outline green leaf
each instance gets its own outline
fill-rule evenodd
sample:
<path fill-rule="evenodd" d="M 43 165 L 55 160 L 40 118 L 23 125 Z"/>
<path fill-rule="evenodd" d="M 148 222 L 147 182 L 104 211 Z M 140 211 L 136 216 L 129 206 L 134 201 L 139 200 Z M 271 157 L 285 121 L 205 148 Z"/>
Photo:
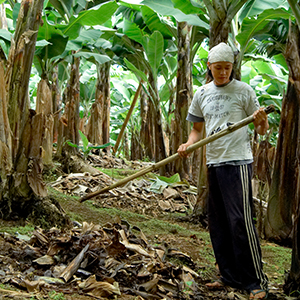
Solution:
<path fill-rule="evenodd" d="M 123 98 L 127 100 L 128 103 L 130 103 L 131 99 L 130 91 L 129 91 L 128 87 L 124 85 L 124 81 L 123 80 L 119 80 L 115 79 L 112 83 L 113 83 L 113 87 L 121 94 Z"/>
<path fill-rule="evenodd" d="M 70 17 L 70 13 L 72 9 L 73 1 L 74 0 L 49 0 L 49 1 L 53 6 L 60 14 L 63 18 L 65 14 L 69 17 L 68 18 Z"/>
<path fill-rule="evenodd" d="M 275 73 L 270 63 L 262 61 L 263 60 L 259 60 L 255 61 L 251 64 L 256 68 L 257 72 L 259 70 L 260 75 L 261 73 L 265 73 L 271 75 L 275 75 Z"/>
<path fill-rule="evenodd" d="M 117 32 L 118 31 L 112 28 L 107 27 L 99 25 L 97 25 L 92 27 L 95 29 L 100 30 L 101 34 L 101 38 L 108 40 L 109 39 L 114 36 Z"/>
<path fill-rule="evenodd" d="M 269 1 L 271 0 L 250 0 L 245 4 L 240 12 L 239 20 L 241 24 L 243 20 L 243 19 L 259 15 L 260 14 L 266 10 L 271 9 L 276 9 L 281 7 L 282 6 L 288 9 L 288 4 L 287 6 L 286 0 L 275 0 Z"/>
<path fill-rule="evenodd" d="M 283 54 L 279 54 L 274 56 L 273 55 L 273 59 L 277 62 L 276 63 L 279 65 L 284 69 L 287 74 L 288 72 L 288 67 L 286 61 L 286 60 Z"/>
<path fill-rule="evenodd" d="M 40 56 L 41 58 L 45 60 L 50 59 L 54 57 L 56 57 L 62 54 L 64 51 L 66 47 L 68 41 L 68 37 L 64 37 L 64 36 L 57 34 L 59 35 L 54 34 L 49 40 L 48 38 L 48 44 L 42 48 L 40 50 L 37 46 L 37 49 L 36 54 Z"/>
<path fill-rule="evenodd" d="M 84 11 L 80 12 L 78 16 L 72 16 L 68 25 L 64 26 L 58 26 L 63 30 L 64 34 L 69 36 L 71 40 L 74 39 L 79 35 L 78 28 L 85 26 L 92 26 L 99 25 L 103 24 L 110 19 L 115 12 L 119 6 L 115 1 L 109 1 L 91 8 L 91 9 Z"/>
<path fill-rule="evenodd" d="M 100 30 L 92 29 L 81 28 L 80 35 L 74 40 L 83 43 L 88 43 L 92 44 L 96 42 L 101 35 L 102 34 Z"/>
<path fill-rule="evenodd" d="M 153 11 L 153 10 L 146 6 L 142 6 L 141 9 L 142 14 L 144 22 L 146 23 L 148 27 L 152 32 L 157 31 L 158 31 L 162 34 L 164 38 L 168 39 L 173 37 L 177 37 L 177 27 L 169 22 L 168 24 L 164 23 L 162 18 L 159 17 L 156 12 Z"/>
<path fill-rule="evenodd" d="M 236 38 L 241 45 L 244 50 L 247 47 L 249 40 L 254 36 L 256 32 L 258 32 L 264 28 L 268 23 L 271 20 L 282 18 L 284 19 L 288 19 L 292 16 L 291 15 L 290 13 L 282 9 L 270 9 L 265 11 L 256 18 L 248 19 L 249 18 L 244 19 L 241 30 L 241 32 Z"/>
<path fill-rule="evenodd" d="M 170 99 L 170 89 L 168 84 L 164 84 L 162 88 L 159 91 L 159 99 L 161 99 L 161 101 L 165 101 Z"/>
<path fill-rule="evenodd" d="M 176 186 L 177 184 L 182 183 L 180 180 L 180 175 L 177 173 L 172 176 L 168 178 L 169 177 L 161 176 L 157 176 L 155 180 L 150 187 L 149 190 L 156 193 L 162 193 L 165 188 L 170 185 L 171 186 Z"/>
<path fill-rule="evenodd" d="M 119 5 L 120 3 L 121 5 L 132 9 L 138 11 L 140 10 L 140 6 L 142 6 L 138 3 L 136 2 L 142 2 L 142 0 L 138 1 L 134 1 L 134 0 L 133 1 L 127 0 L 127 1 L 125 0 L 123 1 L 119 1 Z"/>
<path fill-rule="evenodd" d="M 152 192 L 161 194 L 165 188 L 169 185 L 167 182 L 163 181 L 158 178 L 157 178 L 151 185 L 149 189 Z"/>
<path fill-rule="evenodd" d="M 79 42 L 75 40 L 69 40 L 66 46 L 65 51 L 65 52 L 70 53 L 72 51 L 76 51 L 76 52 L 81 50 L 83 45 Z M 60 57 L 63 58 L 65 53 Z"/>
<path fill-rule="evenodd" d="M 36 44 L 36 48 L 41 48 L 49 45 L 52 43 L 48 43 L 50 42 L 45 40 L 39 40 L 41 41 L 37 41 Z"/>
<path fill-rule="evenodd" d="M 143 36 L 141 30 L 136 24 L 129 21 L 130 20 L 125 19 L 124 21 L 123 32 L 131 39 L 141 44 L 143 44 Z"/>
<path fill-rule="evenodd" d="M 157 178 L 169 184 L 173 184 L 181 181 L 180 176 L 177 172 L 176 174 L 175 174 L 172 176 L 168 178 L 169 177 L 161 176 L 157 176 Z"/>
<path fill-rule="evenodd" d="M 150 66 L 151 66 L 154 78 L 156 80 L 159 67 L 163 56 L 164 50 L 164 41 L 163 37 L 161 33 L 157 31 L 155 31 L 150 37 L 146 48 L 145 51 L 147 55 Z"/>
<path fill-rule="evenodd" d="M 46 60 L 61 55 L 65 50 L 68 41 L 68 37 L 63 35 L 61 31 L 57 29 L 55 25 L 51 25 L 48 21 L 48 20 L 44 18 L 44 25 L 39 28 L 39 30 L 37 38 L 37 44 L 36 55 L 38 55 L 41 59 Z M 41 41 L 46 41 L 49 43 L 43 46 L 39 43 Z"/>
<path fill-rule="evenodd" d="M 70 146 L 75 148 L 79 148 L 77 147 L 79 146 L 73 143 L 68 140 L 65 142 Z"/>
<path fill-rule="evenodd" d="M 174 72 L 177 70 L 177 61 L 176 57 L 169 55 L 168 55 L 164 57 L 164 59 L 168 68 L 169 72 L 173 73 Z"/>
<path fill-rule="evenodd" d="M 13 36 L 8 30 L 4 29 L 0 29 L 0 37 L 5 40 L 11 42 L 12 36 Z"/>
<path fill-rule="evenodd" d="M 95 53 L 80 51 L 73 55 L 76 57 L 82 57 L 89 61 L 93 62 L 94 63 L 103 64 L 110 61 L 111 59 L 107 55 L 103 55 Z"/>
<path fill-rule="evenodd" d="M 82 141 L 83 143 L 83 147 L 85 151 L 88 147 L 89 142 L 87 138 L 82 132 L 83 131 L 78 130 Z"/>
<path fill-rule="evenodd" d="M 204 12 L 200 9 L 204 8 L 199 4 L 194 1 L 188 0 L 172 0 L 172 1 L 174 4 L 174 8 L 177 8 L 186 14 L 197 14 L 202 13 Z"/>
<path fill-rule="evenodd" d="M 90 146 L 87 148 L 92 149 L 103 149 L 110 146 L 111 144 L 112 143 L 107 143 L 102 145 L 96 146 Z"/>
<path fill-rule="evenodd" d="M 172 16 L 179 22 L 186 22 L 191 25 L 202 27 L 209 29 L 209 24 L 206 23 L 201 20 L 198 16 L 191 14 L 186 14 L 181 11 L 181 10 L 174 8 L 174 6 L 171 0 L 159 0 L 161 1 L 153 0 L 143 0 L 142 3 L 143 4 L 149 7 L 160 14 L 166 16 Z"/>
<path fill-rule="evenodd" d="M 137 76 L 138 80 L 143 79 L 144 82 L 148 82 L 148 80 L 146 74 L 137 68 L 130 62 L 125 58 L 124 61 L 126 65 L 128 68 L 129 69 Z"/>

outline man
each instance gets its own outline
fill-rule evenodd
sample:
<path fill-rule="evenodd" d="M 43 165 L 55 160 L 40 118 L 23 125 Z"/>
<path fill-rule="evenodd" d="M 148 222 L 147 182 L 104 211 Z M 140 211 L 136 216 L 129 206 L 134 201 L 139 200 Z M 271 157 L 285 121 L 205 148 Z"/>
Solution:
<path fill-rule="evenodd" d="M 252 190 L 251 183 L 253 158 L 247 128 L 245 127 L 218 139 L 207 145 L 206 152 L 208 171 L 209 192 L 208 205 L 208 214 L 210 235 L 216 259 L 222 279 L 206 286 L 213 288 L 218 288 L 225 284 L 234 287 L 246 289 L 250 294 L 250 299 L 266 299 L 268 292 L 267 278 L 262 270 L 261 253 L 258 236 L 253 222 L 252 205 Z M 226 43 L 221 43 L 209 50 L 208 59 L 208 69 L 213 81 L 199 88 L 195 94 L 189 110 L 187 120 L 193 122 L 193 127 L 187 142 L 179 146 L 178 153 L 181 157 L 187 157 L 186 148 L 200 139 L 200 133 L 204 125 L 208 135 L 214 134 L 231 124 L 239 121 L 250 115 L 254 116 L 254 125 L 258 134 L 264 135 L 269 127 L 267 115 L 259 105 L 254 91 L 248 84 L 232 79 L 232 72 L 234 60 L 233 50 Z"/>

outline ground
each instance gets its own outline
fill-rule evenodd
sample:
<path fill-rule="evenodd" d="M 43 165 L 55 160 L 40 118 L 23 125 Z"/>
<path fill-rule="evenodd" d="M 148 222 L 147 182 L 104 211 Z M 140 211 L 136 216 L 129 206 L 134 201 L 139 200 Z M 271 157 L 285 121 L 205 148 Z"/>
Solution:
<path fill-rule="evenodd" d="M 89 224 L 100 225 L 97 229 L 91 229 L 89 235 L 83 238 L 89 239 L 90 247 L 89 251 L 101 256 L 100 248 L 110 253 L 104 258 L 113 257 L 124 263 L 115 267 L 113 281 L 105 278 L 105 282 L 119 281 L 121 288 L 121 295 L 113 294 L 111 296 L 95 293 L 90 297 L 71 280 L 67 285 L 51 287 L 46 285 L 30 294 L 28 286 L 22 287 L 20 281 L 26 275 L 30 279 L 29 272 L 45 276 L 46 270 L 31 263 L 34 259 L 49 252 L 50 245 L 35 241 L 29 246 L 22 240 L 16 239 L 21 229 L 18 222 L 1 222 L 0 247 L 0 277 L 2 284 L 0 288 L 0 295 L 17 299 L 74 299 L 78 300 L 89 299 L 231 299 L 248 299 L 247 293 L 227 287 L 220 290 L 212 291 L 206 288 L 205 284 L 218 276 L 208 232 L 205 226 L 191 217 L 195 198 L 194 194 L 187 192 L 187 186 L 169 185 L 168 194 L 150 192 L 146 182 L 150 177 L 140 179 L 136 182 L 81 203 L 80 196 L 110 184 L 118 179 L 116 174 L 127 176 L 144 165 L 137 162 L 128 164 L 121 160 L 113 160 L 107 157 L 96 165 L 108 171 L 95 176 L 84 174 L 76 174 L 71 177 L 62 173 L 60 178 L 48 176 L 49 193 L 57 199 L 76 225 Z M 283 294 L 282 287 L 285 275 L 290 265 L 291 249 L 262 240 L 264 268 L 270 280 L 270 299 L 290 299 Z M 128 249 L 134 245 L 138 245 L 150 253 L 149 248 L 163 251 L 164 255 L 158 266 L 156 258 L 151 258 L 151 263 L 155 262 L 155 271 L 148 269 L 148 279 L 138 277 L 148 258 Z M 61 247 L 65 249 L 64 258 L 68 265 L 67 254 L 82 250 L 82 229 L 74 229 L 68 236 L 68 248 L 66 243 Z M 127 230 L 129 245 L 127 249 L 114 239 L 114 228 Z M 39 230 L 49 239 L 55 237 L 61 244 L 67 232 L 55 231 L 51 232 Z M 100 271 L 96 268 L 91 269 L 98 279 L 103 277 L 104 267 Z M 125 268 L 124 264 L 138 269 L 135 274 Z M 148 289 L 149 283 L 157 278 L 153 287 Z M 119 172 L 115 173 L 111 166 L 119 167 Z M 101 244 L 94 245 L 95 240 L 99 241 L 101 236 Z M 191 271 L 182 272 L 184 267 Z M 112 252 L 111 244 L 116 246 Z M 28 254 L 25 262 L 24 253 Z M 127 255 L 120 257 L 121 252 Z M 109 160 L 110 168 L 106 167 Z M 171 288 L 166 282 L 172 283 Z M 152 291 L 155 287 L 156 294 Z"/>

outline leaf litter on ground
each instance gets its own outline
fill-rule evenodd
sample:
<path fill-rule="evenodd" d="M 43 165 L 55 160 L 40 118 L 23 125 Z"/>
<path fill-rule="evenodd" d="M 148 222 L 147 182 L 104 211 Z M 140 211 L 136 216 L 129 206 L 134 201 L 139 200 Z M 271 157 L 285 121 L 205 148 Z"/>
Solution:
<path fill-rule="evenodd" d="M 248 295 L 241 291 L 227 287 L 221 290 L 215 291 L 208 290 L 205 285 L 208 279 L 202 273 L 203 267 L 194 262 L 190 255 L 163 242 L 152 245 L 140 228 L 118 218 L 116 222 L 102 225 L 85 222 L 81 223 L 74 222 L 74 227 L 68 230 L 55 228 L 48 230 L 36 228 L 31 236 L 17 234 L 16 236 L 4 232 L 0 234 L 0 282 L 17 287 L 20 291 L 12 291 L 0 288 L 0 294 L 23 299 L 33 297 L 44 297 L 50 290 L 67 295 L 77 294 L 81 297 L 90 297 L 94 299 L 231 299 L 248 299 Z M 151 180 L 143 178 L 128 183 L 124 186 L 112 190 L 94 199 L 93 203 L 95 207 L 119 208 L 155 217 L 168 213 L 178 212 L 185 213 L 192 211 L 196 203 L 195 188 L 176 174 L 170 178 L 162 176 L 156 176 Z M 54 188 L 66 194 L 80 196 L 95 191 L 114 182 L 113 178 L 99 171 L 99 174 L 93 175 L 86 173 L 68 174 L 61 176 L 55 181 L 49 184 Z M 99 160 L 92 158 L 96 165 L 103 167 L 103 164 L 124 167 L 124 160 L 115 160 L 108 156 L 108 158 Z M 270 295 L 270 299 L 293 299 L 285 296 L 279 289 L 274 287 Z M 132 166 L 139 168 L 144 166 L 141 162 L 132 162 Z M 152 188 L 155 183 L 159 188 Z"/>

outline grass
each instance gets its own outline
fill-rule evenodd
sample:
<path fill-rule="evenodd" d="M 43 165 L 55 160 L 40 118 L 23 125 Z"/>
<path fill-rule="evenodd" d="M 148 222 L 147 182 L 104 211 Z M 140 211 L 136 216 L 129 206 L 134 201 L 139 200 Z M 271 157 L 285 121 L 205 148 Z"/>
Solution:
<path fill-rule="evenodd" d="M 113 179 L 120 180 L 132 175 L 136 173 L 141 170 L 127 169 L 114 169 L 96 168 L 99 170 L 109 176 Z M 144 176 L 136 178 L 138 179 L 145 178 L 143 177 L 149 178 L 153 178 L 157 177 L 153 173 L 149 172 L 149 173 L 144 175 Z"/>
<path fill-rule="evenodd" d="M 269 277 L 278 284 L 280 284 L 284 282 L 286 272 L 289 270 L 291 263 L 291 259 L 292 249 L 285 247 L 279 246 L 275 244 L 271 243 L 262 243 L 262 249 L 263 259 L 265 263 L 264 266 L 264 270 Z"/>
<path fill-rule="evenodd" d="M 18 290 L 17 289 L 7 285 L 0 283 L 0 289 L 9 290 L 14 291 Z"/>
<path fill-rule="evenodd" d="M 1 226 L 0 228 L 0 232 L 4 232 L 8 233 L 12 235 L 16 235 L 16 231 L 17 232 L 22 235 L 26 235 L 32 233 L 34 229 L 34 226 L 30 224 L 26 224 L 25 226 L 12 227 L 8 226 Z"/>
<path fill-rule="evenodd" d="M 124 169 L 112 169 L 96 168 L 98 169 L 102 172 L 109 176 L 113 179 L 117 179 L 119 180 L 131 175 L 137 172 L 136 170 Z"/>
<path fill-rule="evenodd" d="M 65 298 L 63 293 L 58 293 L 54 291 L 50 291 L 48 294 L 49 298 L 52 300 L 64 300 Z"/>

